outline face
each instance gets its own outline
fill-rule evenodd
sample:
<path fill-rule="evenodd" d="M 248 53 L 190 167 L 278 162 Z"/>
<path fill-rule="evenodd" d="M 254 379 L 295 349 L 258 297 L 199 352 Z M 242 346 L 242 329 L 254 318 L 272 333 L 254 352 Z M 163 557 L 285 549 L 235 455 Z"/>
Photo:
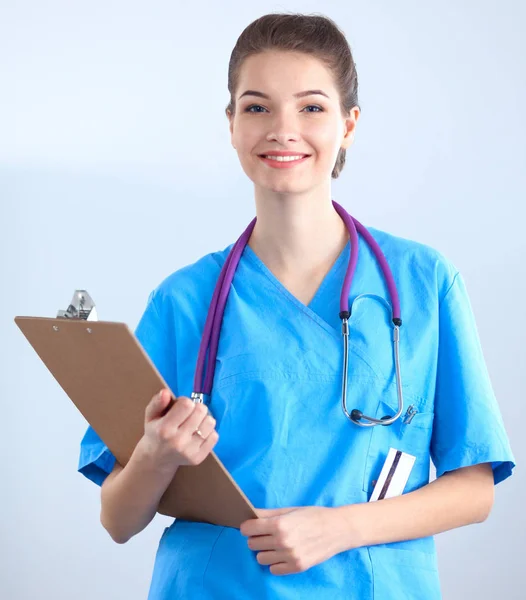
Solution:
<path fill-rule="evenodd" d="M 340 148 L 348 148 L 353 141 L 354 131 L 359 115 L 359 107 L 354 107 L 346 118 L 342 116 L 338 91 L 334 85 L 331 72 L 318 60 L 310 56 L 299 53 L 271 51 L 252 56 L 246 59 L 241 68 L 238 88 L 236 92 L 236 116 L 229 114 L 231 141 L 238 154 L 243 170 L 257 187 L 283 194 L 302 193 L 319 186 L 330 185 L 331 175 Z M 297 163 L 286 163 L 289 168 L 277 168 L 284 164 L 261 160 L 260 155 L 270 151 L 291 151 L 302 155 L 307 154 L 308 158 Z M 300 92 L 318 90 L 324 94 L 311 94 L 301 97 L 294 97 Z M 264 94 L 268 97 L 244 93 L 249 90 Z"/>

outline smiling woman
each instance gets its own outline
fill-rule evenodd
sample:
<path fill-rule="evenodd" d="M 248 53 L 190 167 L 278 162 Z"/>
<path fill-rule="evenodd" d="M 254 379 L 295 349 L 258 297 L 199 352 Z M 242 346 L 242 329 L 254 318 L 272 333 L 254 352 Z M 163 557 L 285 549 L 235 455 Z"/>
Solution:
<path fill-rule="evenodd" d="M 228 73 L 228 126 L 242 169 L 253 184 L 257 216 L 235 243 L 171 274 L 153 290 L 135 334 L 179 401 L 163 415 L 159 399 L 145 414 L 145 435 L 123 469 L 91 429 L 82 442 L 79 470 L 103 487 L 103 523 L 116 541 L 124 542 L 148 525 L 177 465 L 199 464 L 214 447 L 216 454 L 257 509 L 258 518 L 246 521 L 238 529 L 177 519 L 160 539 L 150 590 L 149 600 L 198 599 L 405 600 L 438 600 L 441 596 L 433 534 L 484 520 L 492 507 L 494 485 L 510 476 L 515 462 L 486 368 L 465 284 L 456 267 L 434 248 L 359 223 L 331 198 L 331 182 L 340 176 L 355 135 L 359 114 L 356 67 L 346 37 L 333 21 L 320 15 L 270 14 L 257 19 L 242 32 L 231 55 Z M 379 479 L 391 448 L 414 459 L 402 494 L 371 502 L 374 482 Z M 437 480 L 429 484 L 430 460 L 436 466 Z"/>
<path fill-rule="evenodd" d="M 225 112 L 232 122 L 239 110 L 257 117 L 270 114 L 268 110 L 254 112 L 251 108 L 261 105 L 239 104 L 241 100 L 259 97 L 275 105 L 289 86 L 284 87 L 282 83 L 297 82 L 297 71 L 313 68 L 318 72 L 325 71 L 321 78 L 312 80 L 327 81 L 327 86 L 320 89 L 294 90 L 285 100 L 299 101 L 294 104 L 295 110 L 302 111 L 306 119 L 327 119 L 323 112 L 330 112 L 329 120 L 339 117 L 344 121 L 350 118 L 348 142 L 337 146 L 331 173 L 333 179 L 338 178 L 345 164 L 347 145 L 351 140 L 360 109 L 358 102 L 358 81 L 356 67 L 349 45 L 343 33 L 332 20 L 322 17 L 298 15 L 270 14 L 262 17 L 247 27 L 238 40 L 230 58 L 228 73 L 228 87 L 231 97 Z M 280 79 L 266 78 L 265 74 L 284 58 L 285 54 L 295 57 L 299 63 L 293 65 L 292 72 L 283 73 Z M 247 72 L 251 75 L 250 81 L 266 79 L 271 85 L 264 91 L 255 86 L 249 86 L 245 83 Z M 314 96 L 320 104 L 315 111 L 308 110 L 314 106 L 305 106 L 305 99 L 312 101 Z M 306 65 L 305 60 L 312 57 L 318 65 Z M 275 60 L 270 63 L 265 60 L 274 52 Z M 267 151 L 273 148 L 262 148 Z"/>

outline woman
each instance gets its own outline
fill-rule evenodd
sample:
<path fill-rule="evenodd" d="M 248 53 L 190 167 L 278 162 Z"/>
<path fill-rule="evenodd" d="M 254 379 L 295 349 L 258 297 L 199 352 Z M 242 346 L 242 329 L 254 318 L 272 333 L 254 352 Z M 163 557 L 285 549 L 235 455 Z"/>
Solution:
<path fill-rule="evenodd" d="M 353 248 L 343 217 L 331 199 L 331 181 L 341 173 L 360 116 L 355 65 L 346 38 L 329 18 L 275 13 L 256 20 L 240 36 L 230 60 L 228 82 L 231 100 L 227 108 L 232 144 L 248 177 L 254 182 L 257 219 L 238 263 L 224 312 L 208 416 L 206 406 L 190 401 L 196 361 L 207 314 L 219 273 L 234 245 L 209 255 L 169 276 L 153 291 L 135 333 L 179 401 L 162 417 L 170 398 L 168 390 L 151 399 L 145 414 L 145 432 L 126 468 L 122 468 L 90 427 L 82 442 L 79 470 L 102 487 L 102 523 L 116 541 L 123 543 L 147 526 L 178 466 L 199 464 L 213 449 L 259 512 L 260 518 L 244 522 L 240 529 L 177 520 L 164 532 L 158 548 L 149 597 L 156 600 L 178 598 L 424 599 L 441 598 L 433 534 L 460 526 L 485 521 L 492 507 L 494 485 L 511 475 L 514 460 L 489 379 L 464 282 L 455 267 L 435 249 L 373 228 L 366 228 L 384 253 L 395 280 L 403 315 L 400 343 L 404 413 L 388 426 L 362 427 L 342 413 L 342 324 L 340 294 Z M 350 290 L 348 412 L 355 408 L 377 419 L 397 413 L 400 404 L 391 344 L 395 307 L 373 249 L 359 236 L 359 257 Z M 402 495 L 369 503 L 390 447 L 416 457 Z M 437 480 L 429 483 L 430 457 L 437 470 Z M 276 152 L 297 158 L 276 158 Z"/>

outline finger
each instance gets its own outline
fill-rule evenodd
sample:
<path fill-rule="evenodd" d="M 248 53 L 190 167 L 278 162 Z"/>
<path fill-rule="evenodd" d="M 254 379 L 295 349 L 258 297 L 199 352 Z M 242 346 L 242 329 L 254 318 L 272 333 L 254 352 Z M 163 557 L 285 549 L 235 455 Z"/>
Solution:
<path fill-rule="evenodd" d="M 256 509 L 256 512 L 259 518 L 270 518 L 275 516 L 279 516 L 294 511 L 298 507 L 284 507 L 286 508 L 264 509 Z"/>
<path fill-rule="evenodd" d="M 297 573 L 298 571 L 293 569 L 290 563 L 283 562 L 271 565 L 269 569 L 272 575 L 285 575 Z"/>
<path fill-rule="evenodd" d="M 284 548 L 278 548 L 274 537 L 270 535 L 261 535 L 259 536 L 250 536 L 247 541 L 248 548 L 255 551 L 277 550 L 281 550 Z"/>
<path fill-rule="evenodd" d="M 194 404 L 193 412 L 179 425 L 179 431 L 183 434 L 190 436 L 198 429 L 208 415 L 208 410 L 207 406 L 201 403 Z"/>
<path fill-rule="evenodd" d="M 198 425 L 197 428 L 200 432 L 202 436 L 198 436 L 203 441 L 214 431 L 216 423 L 215 419 L 211 415 L 207 415 Z"/>
<path fill-rule="evenodd" d="M 179 428 L 192 413 L 196 407 L 194 401 L 187 397 L 182 396 L 177 398 L 174 405 L 163 417 L 163 423 L 166 427 L 175 429 Z"/>
<path fill-rule="evenodd" d="M 195 457 L 196 464 L 198 464 L 204 460 L 215 446 L 218 442 L 219 436 L 215 429 L 206 439 L 201 445 Z M 194 436 L 199 440 L 198 436 Z"/>
<path fill-rule="evenodd" d="M 250 519 L 246 521 L 241 524 L 240 529 L 241 534 L 245 536 L 270 535 L 274 532 L 274 522 L 270 519 L 259 518 L 257 519 Z"/>
<path fill-rule="evenodd" d="M 145 412 L 145 420 L 148 422 L 154 419 L 159 417 L 168 405 L 171 397 L 170 391 L 164 388 L 157 394 L 152 398 L 146 407 Z"/>
<path fill-rule="evenodd" d="M 210 436 L 217 433 L 215 430 L 215 420 L 208 415 L 197 427 L 187 431 L 185 435 L 190 437 L 194 449 L 199 452 Z M 207 456 L 204 453 L 203 459 Z M 215 445 L 215 441 L 210 448 Z"/>
<path fill-rule="evenodd" d="M 256 556 L 258 563 L 262 565 L 272 565 L 281 563 L 285 563 L 287 558 L 285 553 L 281 551 L 270 550 L 268 551 L 259 552 Z"/>

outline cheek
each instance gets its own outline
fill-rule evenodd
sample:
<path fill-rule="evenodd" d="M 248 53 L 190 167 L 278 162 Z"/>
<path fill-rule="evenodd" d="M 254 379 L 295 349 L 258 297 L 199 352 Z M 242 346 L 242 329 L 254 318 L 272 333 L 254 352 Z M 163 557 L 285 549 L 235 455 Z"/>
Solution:
<path fill-rule="evenodd" d="M 341 133 L 336 124 L 328 123 L 323 126 L 319 127 L 316 133 L 316 137 L 320 145 L 324 150 L 329 152 L 333 149 L 339 147 L 339 144 Z"/>
<path fill-rule="evenodd" d="M 307 145 L 313 149 L 315 154 L 316 162 L 324 168 L 332 165 L 336 159 L 340 146 L 340 134 L 337 125 L 333 123 L 312 123 L 305 126 L 301 134 Z"/>
<path fill-rule="evenodd" d="M 240 158 L 248 160 L 248 155 L 255 155 L 257 148 L 261 147 L 265 140 L 263 132 L 258 132 L 257 128 L 252 128 L 248 129 L 238 130 L 233 137 L 233 143 Z"/>

